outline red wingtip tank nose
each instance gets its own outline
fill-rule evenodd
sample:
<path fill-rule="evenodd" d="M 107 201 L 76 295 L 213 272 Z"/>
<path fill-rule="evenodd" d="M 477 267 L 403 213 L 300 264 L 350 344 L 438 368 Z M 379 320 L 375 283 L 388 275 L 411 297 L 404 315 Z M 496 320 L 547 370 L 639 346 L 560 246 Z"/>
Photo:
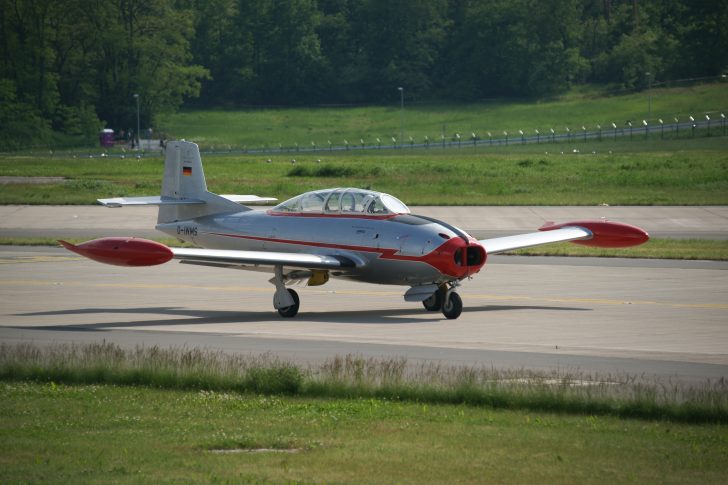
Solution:
<path fill-rule="evenodd" d="M 577 221 L 560 224 L 548 223 L 538 229 L 541 231 L 547 231 L 572 226 L 583 227 L 593 233 L 592 239 L 570 241 L 573 243 L 587 246 L 607 248 L 622 248 L 635 246 L 643 244 L 649 240 L 649 236 L 647 232 L 640 228 L 632 225 L 616 222 L 603 220 L 589 220 L 585 221 Z"/>
<path fill-rule="evenodd" d="M 173 258 L 173 253 L 166 245 L 150 240 L 127 237 L 108 237 L 89 241 L 75 245 L 62 240 L 58 241 L 62 246 L 71 251 L 101 263 L 120 266 L 151 266 L 165 263 Z"/>

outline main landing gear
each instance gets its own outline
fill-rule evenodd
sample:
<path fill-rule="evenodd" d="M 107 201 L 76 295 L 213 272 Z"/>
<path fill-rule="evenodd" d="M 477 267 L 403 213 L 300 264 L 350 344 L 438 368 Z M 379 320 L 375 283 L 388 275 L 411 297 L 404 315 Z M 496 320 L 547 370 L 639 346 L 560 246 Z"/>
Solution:
<path fill-rule="evenodd" d="M 282 266 L 275 266 L 275 277 L 273 281 L 276 287 L 276 291 L 274 295 L 273 302 L 274 306 L 282 317 L 290 318 L 294 317 L 298 313 L 300 304 L 300 299 L 297 293 L 293 289 L 289 289 L 285 287 L 283 275 Z"/>
<path fill-rule="evenodd" d="M 286 289 L 287 292 L 293 300 L 293 304 L 289 306 L 281 308 L 277 308 L 279 314 L 283 317 L 291 318 L 295 316 L 298 312 L 300 304 L 300 299 L 296 291 L 292 289 Z"/>
<path fill-rule="evenodd" d="M 457 319 L 462 312 L 463 306 L 461 297 L 455 291 L 456 283 L 453 283 L 449 289 L 446 285 L 442 285 L 428 298 L 422 301 L 424 308 L 429 311 L 442 311 L 443 315 L 448 319 Z"/>

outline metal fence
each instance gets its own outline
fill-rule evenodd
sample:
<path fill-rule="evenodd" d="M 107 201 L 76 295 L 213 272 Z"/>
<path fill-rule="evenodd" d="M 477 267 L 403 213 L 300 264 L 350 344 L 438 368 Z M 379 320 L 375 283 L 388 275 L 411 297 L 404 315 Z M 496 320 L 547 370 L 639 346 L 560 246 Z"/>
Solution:
<path fill-rule="evenodd" d="M 366 143 L 361 138 L 359 143 L 351 143 L 345 140 L 340 144 L 328 143 L 318 146 L 314 141 L 309 145 L 280 146 L 276 148 L 266 147 L 229 147 L 225 148 L 201 147 L 201 153 L 205 155 L 248 154 L 273 155 L 302 153 L 308 154 L 335 152 L 386 150 L 406 150 L 438 148 L 444 149 L 473 147 L 482 148 L 532 144 L 548 144 L 633 139 L 662 139 L 689 138 L 699 136 L 726 136 L 728 127 L 725 113 L 721 112 L 696 116 L 689 116 L 682 118 L 628 121 L 618 124 L 614 122 L 603 125 L 580 125 L 558 129 L 552 128 L 542 131 L 536 129 L 528 131 L 522 130 L 511 131 L 487 132 L 479 135 L 474 132 L 467 135 L 457 133 L 448 137 L 442 136 L 438 139 L 424 137 L 418 141 L 411 137 L 403 142 L 393 137 L 387 139 L 375 138 L 373 143 Z M 140 150 L 107 151 L 100 147 L 91 149 L 64 150 L 65 155 L 88 158 L 131 158 L 158 157 L 163 153 L 159 148 L 159 140 L 147 140 Z M 47 153 L 53 157 L 53 150 L 49 149 Z M 144 150 L 147 145 L 150 149 Z"/>
<path fill-rule="evenodd" d="M 200 151 L 204 154 L 269 154 L 316 153 L 375 150 L 397 150 L 439 148 L 487 147 L 515 145 L 561 143 L 593 140 L 603 140 L 659 138 L 657 139 L 702 136 L 726 136 L 726 115 L 721 112 L 716 116 L 704 115 L 698 118 L 691 116 L 684 120 L 676 118 L 669 120 L 658 119 L 650 124 L 647 120 L 629 121 L 619 125 L 612 123 L 605 125 L 566 127 L 561 131 L 552 128 L 546 131 L 536 129 L 529 132 L 521 130 L 514 131 L 486 132 L 485 136 L 478 135 L 473 132 L 468 136 L 457 134 L 451 137 L 436 139 L 425 138 L 417 142 L 412 136 L 403 142 L 392 137 L 384 144 L 379 137 L 375 139 L 376 143 L 365 143 L 353 144 L 345 140 L 341 145 L 330 143 L 322 146 L 311 143 L 311 146 L 295 146 L 272 148 L 252 148 L 204 149 Z"/>

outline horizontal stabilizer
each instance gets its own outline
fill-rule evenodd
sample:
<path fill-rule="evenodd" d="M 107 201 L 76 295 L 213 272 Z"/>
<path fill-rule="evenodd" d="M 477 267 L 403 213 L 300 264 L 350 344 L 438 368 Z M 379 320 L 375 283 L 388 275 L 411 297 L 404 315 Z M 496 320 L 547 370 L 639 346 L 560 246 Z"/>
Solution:
<path fill-rule="evenodd" d="M 254 195 L 244 195 L 224 194 L 219 195 L 226 199 L 237 203 L 246 204 L 263 204 L 273 202 L 275 202 L 279 199 L 270 197 L 261 197 Z"/>
<path fill-rule="evenodd" d="M 144 197 L 122 197 L 103 199 L 98 199 L 99 203 L 107 207 L 114 208 L 125 206 L 139 206 L 150 205 L 163 206 L 186 205 L 205 204 L 206 202 L 202 200 L 193 198 L 177 198 L 162 196 L 148 196 Z M 263 204 L 277 201 L 278 199 L 270 197 L 261 197 L 254 195 L 239 195 L 228 194 L 219 196 L 224 199 L 241 204 Z"/>
<path fill-rule="evenodd" d="M 197 199 L 189 199 L 191 198 L 180 199 L 162 196 L 148 196 L 144 197 L 121 197 L 105 199 L 96 199 L 99 203 L 107 207 L 115 208 L 125 206 L 133 206 L 154 205 L 158 206 L 167 205 L 179 205 L 204 204 L 204 201 Z"/>

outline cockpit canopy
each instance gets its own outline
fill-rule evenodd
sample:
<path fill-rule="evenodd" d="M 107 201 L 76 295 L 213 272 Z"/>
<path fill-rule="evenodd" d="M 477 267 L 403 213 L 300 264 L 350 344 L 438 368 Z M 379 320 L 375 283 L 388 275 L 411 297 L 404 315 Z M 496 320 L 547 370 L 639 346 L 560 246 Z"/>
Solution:
<path fill-rule="evenodd" d="M 368 190 L 352 188 L 335 188 L 308 192 L 288 200 L 274 207 L 273 212 L 304 213 L 350 214 L 371 215 L 410 214 L 410 211 L 406 205 L 396 198 L 388 194 Z"/>

